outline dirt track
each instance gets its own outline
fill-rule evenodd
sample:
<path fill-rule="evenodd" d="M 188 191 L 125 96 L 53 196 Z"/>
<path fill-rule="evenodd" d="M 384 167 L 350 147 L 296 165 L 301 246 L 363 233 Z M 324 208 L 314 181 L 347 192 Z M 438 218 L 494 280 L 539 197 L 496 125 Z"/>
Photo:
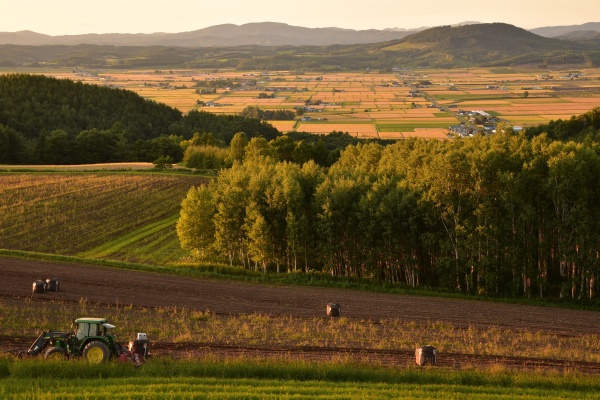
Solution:
<path fill-rule="evenodd" d="M 375 320 L 392 318 L 407 321 L 443 321 L 459 327 L 474 326 L 480 328 L 495 326 L 517 330 L 539 330 L 558 335 L 575 336 L 592 333 L 600 335 L 599 312 L 572 310 L 472 301 L 361 292 L 344 290 L 276 285 L 264 285 L 192 279 L 85 265 L 63 264 L 28 260 L 0 258 L 0 298 L 13 299 L 31 296 L 31 281 L 43 277 L 61 277 L 61 291 L 50 295 L 52 299 L 78 303 L 83 297 L 91 302 L 151 307 L 175 306 L 210 311 L 216 314 L 243 314 L 258 313 L 276 316 L 287 315 L 298 317 L 323 317 L 328 301 L 342 304 L 342 313 L 345 318 Z M 153 351 L 158 354 L 176 351 L 182 354 L 241 354 L 258 357 L 275 355 L 309 359 L 328 359 L 339 357 L 384 364 L 402 365 L 414 363 L 414 353 L 407 351 L 382 351 L 358 349 L 312 348 L 293 347 L 277 349 L 212 346 L 205 347 L 194 344 L 153 343 Z M 600 363 L 588 363 L 506 357 L 476 356 L 446 353 L 440 360 L 440 365 L 458 367 L 467 365 L 496 364 L 522 368 L 580 369 L 590 373 L 600 373 Z M 8 339 L 0 337 L 0 342 Z"/>

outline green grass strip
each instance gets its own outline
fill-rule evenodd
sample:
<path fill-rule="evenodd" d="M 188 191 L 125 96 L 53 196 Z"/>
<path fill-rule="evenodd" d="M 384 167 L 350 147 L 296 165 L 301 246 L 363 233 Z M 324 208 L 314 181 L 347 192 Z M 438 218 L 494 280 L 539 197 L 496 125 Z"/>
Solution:
<path fill-rule="evenodd" d="M 79 254 L 80 256 L 88 258 L 103 258 L 118 252 L 124 248 L 142 240 L 158 232 L 176 224 L 179 217 L 179 213 L 166 219 L 152 223 L 129 233 L 121 237 L 105 243 L 95 248 Z"/>
<path fill-rule="evenodd" d="M 503 370 L 451 370 L 434 367 L 391 368 L 366 366 L 349 363 L 322 363 L 298 361 L 232 360 L 175 361 L 161 358 L 152 359 L 139 368 L 116 362 L 100 365 L 89 365 L 82 360 L 52 362 L 39 359 L 17 360 L 0 359 L 0 397 L 13 399 L 28 398 L 44 399 L 117 398 L 308 398 L 339 399 L 389 398 L 400 399 L 423 398 L 504 398 L 509 399 L 570 398 L 582 399 L 595 397 L 600 389 L 600 382 L 596 377 L 573 373 L 551 373 L 519 372 Z"/>

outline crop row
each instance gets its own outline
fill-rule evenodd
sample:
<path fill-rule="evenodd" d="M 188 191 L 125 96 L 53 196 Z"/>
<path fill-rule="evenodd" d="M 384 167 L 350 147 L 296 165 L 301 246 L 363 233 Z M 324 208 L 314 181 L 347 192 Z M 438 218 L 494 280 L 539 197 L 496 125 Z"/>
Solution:
<path fill-rule="evenodd" d="M 108 241 L 151 223 L 159 221 L 177 214 L 182 200 L 191 186 L 198 185 L 202 182 L 199 177 L 168 175 L 155 175 L 53 174 L 42 175 L 18 174 L 2 174 L 0 179 L 0 212 L 4 216 L 0 222 L 0 247 L 5 248 L 65 254 L 75 254 L 98 246 Z"/>
<path fill-rule="evenodd" d="M 135 337 L 135 333 L 143 329 L 155 341 L 195 344 L 199 346 L 315 347 L 332 348 L 359 348 L 369 350 L 413 350 L 417 345 L 430 344 L 436 346 L 441 353 L 452 353 L 517 357 L 527 356 L 534 358 L 596 362 L 600 362 L 600 355 L 589 350 L 600 347 L 600 336 L 596 334 L 573 336 L 552 334 L 541 330 L 519 330 L 501 327 L 478 328 L 471 326 L 464 328 L 438 321 L 415 322 L 398 319 L 366 320 L 318 318 L 303 318 L 288 316 L 270 316 L 258 314 L 228 316 L 214 314 L 210 312 L 173 307 L 155 308 L 142 308 L 124 304 L 109 305 L 89 303 L 83 299 L 77 304 L 55 301 L 42 303 L 29 300 L 2 300 L 0 304 L 2 319 L 3 335 L 35 337 L 38 331 L 44 329 L 59 329 L 68 327 L 74 319 L 83 315 L 110 315 L 111 322 L 117 325 L 120 337 Z"/>

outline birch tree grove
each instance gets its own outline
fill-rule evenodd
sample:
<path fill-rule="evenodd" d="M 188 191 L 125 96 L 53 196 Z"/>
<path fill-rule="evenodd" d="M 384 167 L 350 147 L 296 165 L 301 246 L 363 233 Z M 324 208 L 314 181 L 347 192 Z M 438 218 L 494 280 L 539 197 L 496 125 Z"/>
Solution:
<path fill-rule="evenodd" d="M 383 282 L 401 283 L 414 287 L 425 285 L 481 295 L 502 296 L 593 298 L 597 294 L 600 262 L 600 148 L 595 141 L 557 142 L 543 135 L 532 138 L 513 132 L 448 141 L 408 140 L 385 146 L 367 143 L 346 147 L 337 162 L 327 169 L 319 167 L 310 161 L 302 165 L 278 161 L 266 141 L 251 143 L 245 160 L 220 173 L 214 184 L 192 190 L 183 204 L 178 230 L 182 246 L 196 256 L 213 254 L 232 264 L 267 272 L 318 271 L 334 275 L 367 278 Z"/>

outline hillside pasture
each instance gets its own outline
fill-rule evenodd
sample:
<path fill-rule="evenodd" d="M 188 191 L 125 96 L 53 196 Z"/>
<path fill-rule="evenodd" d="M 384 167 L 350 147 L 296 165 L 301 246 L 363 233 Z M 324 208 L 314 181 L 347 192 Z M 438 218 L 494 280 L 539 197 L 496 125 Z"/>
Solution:
<path fill-rule="evenodd" d="M 0 173 L 0 235 L 1 239 L 0 248 L 70 255 L 82 255 L 99 258 L 108 257 L 125 260 L 173 261 L 186 254 L 180 249 L 175 229 L 181 202 L 191 187 L 202 184 L 204 179 L 196 176 L 138 173 L 76 173 Z M 106 243 L 114 243 L 107 247 Z"/>

